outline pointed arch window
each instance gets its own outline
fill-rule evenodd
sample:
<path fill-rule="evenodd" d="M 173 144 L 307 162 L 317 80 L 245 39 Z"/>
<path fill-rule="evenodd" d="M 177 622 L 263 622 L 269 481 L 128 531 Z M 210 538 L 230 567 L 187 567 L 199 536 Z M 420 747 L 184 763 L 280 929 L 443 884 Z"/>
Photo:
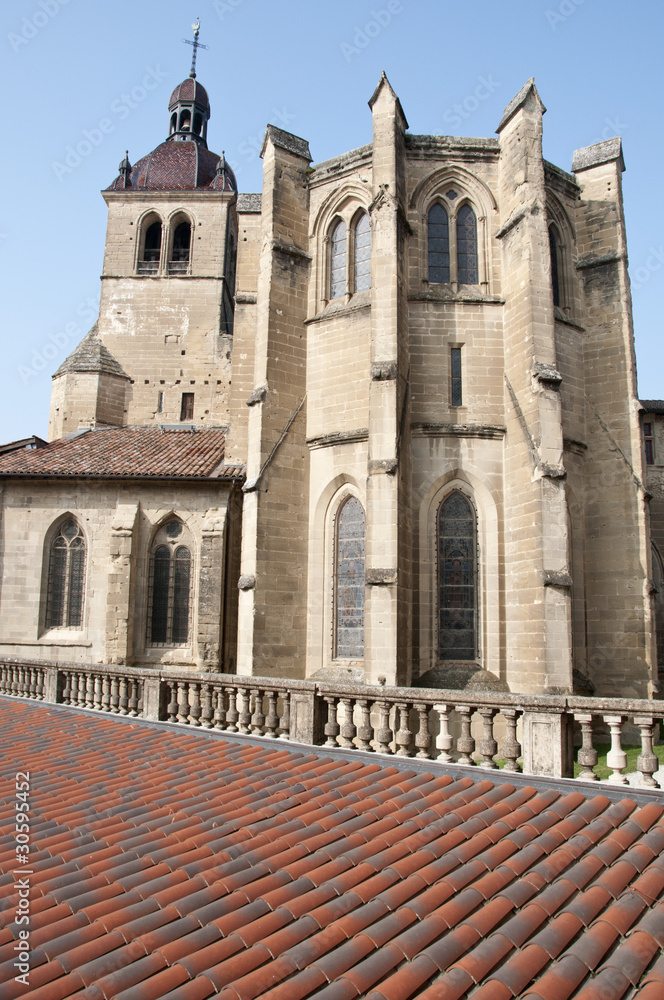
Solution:
<path fill-rule="evenodd" d="M 169 274 L 176 274 L 187 273 L 189 267 L 191 238 L 191 225 L 188 220 L 179 222 L 176 226 L 173 235 L 173 241 L 170 261 L 168 267 Z"/>
<path fill-rule="evenodd" d="M 438 560 L 438 652 L 440 660 L 475 660 L 477 653 L 477 571 L 476 516 L 470 501 L 458 490 L 446 497 L 439 510 L 437 528 Z"/>
<path fill-rule="evenodd" d="M 561 307 L 560 282 L 560 242 L 555 227 L 551 224 L 548 229 L 550 255 L 551 269 L 551 279 L 553 298 L 553 303 L 555 307 Z"/>
<path fill-rule="evenodd" d="M 167 522 L 155 536 L 151 558 L 148 621 L 148 642 L 152 645 L 185 645 L 189 644 L 190 628 L 192 562 L 191 549 L 182 541 L 185 541 L 183 524 L 177 518 Z"/>
<path fill-rule="evenodd" d="M 335 629 L 334 658 L 362 659 L 364 655 L 365 564 L 365 515 L 361 502 L 351 495 L 343 504 L 338 512 L 335 546 Z"/>
<path fill-rule="evenodd" d="M 78 524 L 71 518 L 64 521 L 50 546 L 49 557 L 45 622 L 47 628 L 65 627 L 74 628 L 82 628 L 83 615 L 86 546 L 84 537 Z"/>
<path fill-rule="evenodd" d="M 435 203 L 428 212 L 428 281 L 436 283 L 450 283 L 450 277 L 449 217 L 446 209 L 439 203 Z"/>
<path fill-rule="evenodd" d="M 344 296 L 346 292 L 347 235 L 346 223 L 341 220 L 335 225 L 331 235 L 330 300 Z"/>
<path fill-rule="evenodd" d="M 141 274 L 151 274 L 156 273 L 159 269 L 162 239 L 162 225 L 161 220 L 155 220 L 148 225 L 145 231 L 142 251 L 138 266 L 138 272 Z"/>
<path fill-rule="evenodd" d="M 359 218 L 356 223 L 354 233 L 354 292 L 370 289 L 371 285 L 371 231 L 369 214 L 365 212 Z"/>
<path fill-rule="evenodd" d="M 456 222 L 457 266 L 457 279 L 460 284 L 477 284 L 479 280 L 478 273 L 478 256 L 477 221 L 475 213 L 470 204 L 466 203 L 458 210 Z"/>

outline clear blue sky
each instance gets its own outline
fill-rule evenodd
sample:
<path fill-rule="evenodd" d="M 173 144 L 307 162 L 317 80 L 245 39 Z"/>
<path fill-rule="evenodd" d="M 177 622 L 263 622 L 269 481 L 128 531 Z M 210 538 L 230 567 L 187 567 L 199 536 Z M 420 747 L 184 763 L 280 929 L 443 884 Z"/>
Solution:
<path fill-rule="evenodd" d="M 493 136 L 505 105 L 532 74 L 548 111 L 544 119 L 544 155 L 569 170 L 574 149 L 621 133 L 627 166 L 624 188 L 641 397 L 664 398 L 664 359 L 659 302 L 664 284 L 664 202 L 657 184 L 663 172 L 662 51 L 664 4 L 659 0 L 641 0 L 631 5 L 615 0 L 474 0 L 453 4 L 435 0 L 226 0 L 145 0 L 132 4 L 95 0 L 5 0 L 0 11 L 5 131 L 0 229 L 4 321 L 0 442 L 47 431 L 51 375 L 95 319 L 107 212 L 99 191 L 111 182 L 126 148 L 133 163 L 167 136 L 169 92 L 189 73 L 191 49 L 182 43 L 197 16 L 202 19 L 201 40 L 210 47 L 199 55 L 198 76 L 211 96 L 210 149 L 225 153 L 236 169 L 240 191 L 261 191 L 260 144 L 267 121 L 307 138 L 316 162 L 370 141 L 371 118 L 367 103 L 384 68 L 400 98 L 413 133 Z"/>

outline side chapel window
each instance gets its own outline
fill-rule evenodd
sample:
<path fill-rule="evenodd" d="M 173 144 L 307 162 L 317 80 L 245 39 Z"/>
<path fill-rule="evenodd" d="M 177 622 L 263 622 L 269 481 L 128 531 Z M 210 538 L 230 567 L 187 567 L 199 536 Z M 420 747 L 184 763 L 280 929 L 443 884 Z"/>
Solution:
<path fill-rule="evenodd" d="M 460 284 L 477 284 L 479 280 L 478 270 L 477 222 L 474 210 L 467 202 L 459 210 L 456 222 L 457 248 L 457 279 Z"/>
<path fill-rule="evenodd" d="M 343 297 L 346 291 L 347 230 L 345 222 L 339 221 L 333 229 L 331 239 L 330 297 L 332 299 Z"/>
<path fill-rule="evenodd" d="M 335 641 L 334 657 L 339 658 L 363 659 L 364 653 L 365 560 L 365 515 L 360 500 L 350 496 L 343 504 L 338 513 L 336 537 L 335 580 Z"/>
<path fill-rule="evenodd" d="M 183 525 L 179 520 L 174 519 L 167 522 L 156 535 L 152 553 L 150 577 L 150 597 L 148 617 L 148 642 L 153 645 L 185 645 L 189 642 L 192 565 L 191 550 L 182 543 Z"/>
<path fill-rule="evenodd" d="M 469 203 L 464 202 L 455 214 L 453 206 L 459 195 L 452 189 L 445 193 L 449 209 L 439 201 L 432 205 L 427 215 L 427 257 L 428 279 L 430 283 L 448 284 L 455 281 L 459 284 L 475 285 L 479 283 L 477 219 L 475 212 Z"/>
<path fill-rule="evenodd" d="M 80 528 L 76 521 L 70 518 L 62 524 L 50 547 L 49 558 L 45 624 L 47 628 L 59 627 L 82 628 L 82 622 L 85 570 L 85 541 Z"/>
<path fill-rule="evenodd" d="M 438 283 L 450 283 L 450 277 L 449 219 L 445 209 L 441 204 L 437 203 L 432 206 L 428 214 L 428 281 Z"/>
<path fill-rule="evenodd" d="M 477 607 L 476 590 L 477 566 L 476 539 L 476 520 L 473 508 L 464 495 L 455 490 L 441 505 L 438 515 L 438 606 L 439 626 L 438 631 L 439 659 L 444 660 L 474 660 L 476 656 L 476 611 Z"/>
<path fill-rule="evenodd" d="M 368 213 L 363 213 L 358 220 L 355 227 L 354 256 L 354 291 L 357 292 L 369 289 L 371 285 L 371 237 L 370 218 Z"/>
<path fill-rule="evenodd" d="M 554 226 L 549 226 L 548 230 L 551 267 L 551 277 L 553 297 L 553 304 L 557 307 L 561 307 L 559 258 L 560 256 L 559 241 Z"/>

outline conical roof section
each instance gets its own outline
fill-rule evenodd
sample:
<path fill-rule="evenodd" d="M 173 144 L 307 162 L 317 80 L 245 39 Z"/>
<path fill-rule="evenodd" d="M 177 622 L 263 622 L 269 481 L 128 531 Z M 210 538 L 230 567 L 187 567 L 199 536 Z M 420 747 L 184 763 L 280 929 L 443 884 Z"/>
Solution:
<path fill-rule="evenodd" d="M 98 326 L 96 322 L 83 340 L 65 360 L 56 371 L 52 378 L 69 373 L 104 373 L 122 377 L 128 379 L 129 377 L 119 363 L 97 335 Z"/>

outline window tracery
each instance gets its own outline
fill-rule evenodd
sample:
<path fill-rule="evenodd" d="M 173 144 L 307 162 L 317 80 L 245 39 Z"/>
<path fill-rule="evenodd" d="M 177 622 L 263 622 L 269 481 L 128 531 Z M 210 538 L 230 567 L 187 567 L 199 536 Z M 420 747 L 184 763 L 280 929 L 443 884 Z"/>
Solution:
<path fill-rule="evenodd" d="M 154 539 L 151 556 L 148 619 L 148 641 L 150 645 L 188 645 L 190 634 L 191 587 L 192 579 L 192 556 L 190 547 L 185 543 L 187 539 L 183 524 L 179 519 L 173 518 L 160 528 Z"/>
<path fill-rule="evenodd" d="M 334 658 L 362 659 L 364 655 L 365 562 L 365 514 L 361 503 L 355 496 L 349 496 L 338 510 L 335 545 L 334 587 L 335 605 L 335 629 Z"/>
<path fill-rule="evenodd" d="M 454 491 L 444 500 L 439 509 L 437 527 L 438 567 L 438 654 L 440 660 L 475 660 L 477 649 L 477 564 L 476 519 L 475 512 L 469 500 L 460 491 Z"/>
<path fill-rule="evenodd" d="M 63 522 L 50 546 L 49 555 L 45 623 L 47 628 L 67 627 L 74 628 L 82 628 L 84 595 L 86 546 L 84 537 L 78 524 L 72 517 Z"/>

